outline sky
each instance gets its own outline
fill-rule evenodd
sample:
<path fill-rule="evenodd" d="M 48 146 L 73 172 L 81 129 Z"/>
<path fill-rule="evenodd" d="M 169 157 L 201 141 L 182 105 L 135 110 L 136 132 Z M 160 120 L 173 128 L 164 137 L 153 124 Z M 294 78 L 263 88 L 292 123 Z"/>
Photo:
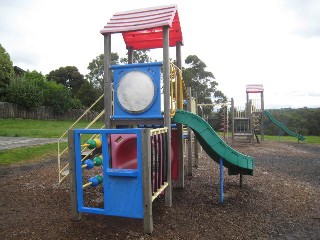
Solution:
<path fill-rule="evenodd" d="M 233 98 L 236 106 L 244 106 L 246 99 L 246 84 L 263 84 L 265 109 L 282 108 L 320 107 L 320 0 L 314 0 L 200 0 L 196 1 L 168 0 L 157 1 L 147 0 L 122 0 L 118 1 L 94 0 L 0 0 L 0 42 L 9 54 L 14 65 L 30 71 L 35 70 L 47 75 L 50 71 L 67 66 L 76 66 L 83 75 L 88 73 L 87 67 L 91 61 L 103 52 L 103 37 L 99 32 L 110 19 L 114 13 L 136 9 L 173 4 L 177 5 L 183 35 L 182 60 L 191 55 L 197 55 L 207 66 L 206 70 L 214 74 L 218 87 L 229 99 Z M 121 57 L 125 57 L 126 51 L 125 45 L 121 34 L 112 34 L 112 52 L 117 52 Z M 162 49 L 150 50 L 151 59 L 162 60 Z M 170 48 L 170 57 L 175 59 L 175 48 Z M 256 99 L 260 96 L 251 96 Z"/>

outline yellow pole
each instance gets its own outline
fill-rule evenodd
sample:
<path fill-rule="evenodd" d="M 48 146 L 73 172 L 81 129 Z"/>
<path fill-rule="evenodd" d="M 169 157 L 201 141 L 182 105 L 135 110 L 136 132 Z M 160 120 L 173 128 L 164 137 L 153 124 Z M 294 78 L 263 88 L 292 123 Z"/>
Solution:
<path fill-rule="evenodd" d="M 93 182 L 89 182 L 85 184 L 82 186 L 83 189 L 91 185 L 92 183 Z"/>

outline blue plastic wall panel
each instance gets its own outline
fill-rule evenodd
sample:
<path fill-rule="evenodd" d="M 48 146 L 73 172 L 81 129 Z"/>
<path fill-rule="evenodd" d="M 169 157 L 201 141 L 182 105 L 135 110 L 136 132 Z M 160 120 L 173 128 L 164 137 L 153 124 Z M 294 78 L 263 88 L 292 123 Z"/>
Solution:
<path fill-rule="evenodd" d="M 161 113 L 161 87 L 160 83 L 161 77 L 161 70 L 162 62 L 155 62 L 151 63 L 134 64 L 120 65 L 114 65 L 110 67 L 113 71 L 114 75 L 114 114 L 111 118 L 118 119 L 161 119 L 164 117 Z M 117 89 L 119 85 L 120 80 L 128 73 L 134 71 L 140 71 L 148 75 L 152 80 L 154 84 L 155 88 L 155 92 L 152 104 L 150 104 L 146 110 L 142 112 L 138 113 L 134 113 L 126 111 L 121 105 L 118 98 L 117 93 Z M 136 87 L 139 88 L 139 86 Z"/>
<path fill-rule="evenodd" d="M 76 183 L 78 203 L 78 211 L 86 213 L 99 214 L 114 216 L 137 218 L 143 218 L 143 195 L 142 172 L 142 157 L 141 134 L 141 129 L 77 129 L 74 131 L 75 139 Z M 84 206 L 84 200 L 83 196 L 84 192 L 82 188 L 83 183 L 82 179 L 83 175 L 82 176 L 81 149 L 81 134 L 100 134 L 102 141 L 103 172 L 104 204 L 103 208 L 99 208 Z M 110 134 L 137 134 L 137 169 L 115 169 L 109 168 L 111 161 L 109 153 L 108 139 Z"/>

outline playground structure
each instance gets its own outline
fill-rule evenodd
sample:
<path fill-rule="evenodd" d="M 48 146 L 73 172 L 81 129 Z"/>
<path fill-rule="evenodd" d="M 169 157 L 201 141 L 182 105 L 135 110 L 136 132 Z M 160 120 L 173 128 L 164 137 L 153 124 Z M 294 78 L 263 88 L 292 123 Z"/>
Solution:
<path fill-rule="evenodd" d="M 231 101 L 231 108 L 232 130 L 232 144 L 234 144 L 235 138 L 241 138 L 246 140 L 252 143 L 255 136 L 258 143 L 260 143 L 260 139 L 258 135 L 260 132 L 262 142 L 264 139 L 264 131 L 262 127 L 263 125 L 263 119 L 262 115 L 264 111 L 264 100 L 263 93 L 264 89 L 262 84 L 251 84 L 246 86 L 246 104 L 245 108 L 236 107 L 232 98 Z M 260 93 L 260 97 L 256 99 L 251 98 L 252 95 L 256 95 Z"/>
<path fill-rule="evenodd" d="M 153 232 L 152 204 L 160 195 L 164 193 L 165 205 L 170 207 L 172 203 L 172 180 L 176 180 L 178 187 L 184 188 L 184 165 L 182 141 L 183 135 L 183 124 L 193 131 L 198 141 L 211 158 L 220 165 L 220 202 L 223 203 L 223 167 L 228 168 L 229 175 L 240 175 L 240 186 L 244 175 L 253 175 L 253 159 L 236 151 L 225 143 L 216 133 L 206 121 L 192 112 L 191 88 L 186 94 L 182 79 L 181 50 L 183 38 L 176 4 L 166 6 L 116 13 L 101 31 L 104 38 L 104 109 L 103 113 L 105 125 L 100 129 L 69 129 L 68 134 L 70 182 L 72 219 L 80 221 L 81 213 L 87 213 L 143 219 L 144 231 L 149 234 Z M 111 66 L 111 36 L 115 33 L 122 33 L 128 52 L 128 64 Z M 163 62 L 133 64 L 133 50 L 149 49 L 163 48 Z M 176 47 L 176 65 L 169 63 L 169 47 Z M 192 155 L 188 154 L 188 175 L 192 167 Z M 191 133 L 189 133 L 188 153 L 191 150 Z M 184 110 L 183 102 L 187 95 L 187 111 Z M 163 104 L 161 100 L 161 86 L 163 86 Z M 67 169 L 59 169 L 59 174 Z"/>
<path fill-rule="evenodd" d="M 266 116 L 277 126 L 285 132 L 290 135 L 297 138 L 298 140 L 304 141 L 305 139 L 303 136 L 290 130 L 281 123 L 274 118 L 269 111 L 264 110 L 264 94 L 263 96 L 264 89 L 262 84 L 250 84 L 246 86 L 246 105 L 244 109 L 235 106 L 233 98 L 231 101 L 231 108 L 232 130 L 232 143 L 233 145 L 236 138 L 241 138 L 246 140 L 252 144 L 255 137 L 257 144 L 264 140 L 264 116 Z M 252 95 L 257 95 L 261 95 L 257 98 L 251 98 Z"/>

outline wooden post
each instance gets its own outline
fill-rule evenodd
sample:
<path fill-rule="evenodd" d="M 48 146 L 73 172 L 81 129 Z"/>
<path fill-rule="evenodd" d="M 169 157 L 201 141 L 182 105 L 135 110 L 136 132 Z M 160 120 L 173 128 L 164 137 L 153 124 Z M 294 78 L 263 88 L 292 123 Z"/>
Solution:
<path fill-rule="evenodd" d="M 133 62 L 133 48 L 131 47 L 127 47 L 128 53 L 128 64 L 132 64 Z"/>
<path fill-rule="evenodd" d="M 254 144 L 255 141 L 254 140 L 255 135 L 254 135 L 255 130 L 254 123 L 254 112 L 252 110 L 252 105 L 253 107 L 252 100 L 250 100 L 248 106 L 247 112 L 249 116 L 250 126 L 249 125 L 251 134 L 250 141 L 251 142 L 249 143 Z"/>
<path fill-rule="evenodd" d="M 231 98 L 231 111 L 230 111 L 232 122 L 231 120 L 232 128 L 232 145 L 234 145 L 234 127 L 235 129 L 234 122 L 235 122 L 234 119 L 235 115 L 234 117 L 234 100 L 235 99 Z"/>
<path fill-rule="evenodd" d="M 177 187 L 182 188 L 184 188 L 184 163 L 183 144 L 183 128 L 182 124 L 177 124 L 178 138 L 178 153 L 179 157 L 178 176 Z M 176 59 L 177 67 L 182 70 L 181 48 L 182 43 L 181 42 L 177 42 L 176 47 Z M 183 101 L 183 94 L 184 93 L 179 90 L 182 88 L 180 81 L 178 81 L 178 95 L 177 93 L 178 102 Z M 178 104 L 178 108 L 182 108 L 180 109 L 183 110 L 183 102 L 182 102 L 180 106 Z"/>
<path fill-rule="evenodd" d="M 152 204 L 152 196 L 151 175 L 151 146 L 150 133 L 150 129 L 144 129 L 143 128 L 141 137 L 142 139 L 142 163 L 143 189 L 144 211 L 144 220 L 143 218 L 144 226 L 144 232 L 150 234 L 153 232 L 153 225 Z"/>
<path fill-rule="evenodd" d="M 170 104 L 170 73 L 169 50 L 169 26 L 164 26 L 163 29 L 163 66 L 164 98 L 164 124 L 168 129 L 167 135 L 168 151 L 168 155 L 169 163 L 171 162 L 171 127 Z M 171 165 L 172 164 L 167 164 L 167 178 L 168 186 L 165 191 L 165 205 L 171 207 L 172 205 L 172 192 L 171 169 Z"/>
<path fill-rule="evenodd" d="M 198 148 L 199 150 L 198 142 L 195 136 L 194 138 L 194 148 L 195 156 L 194 167 L 198 167 L 199 163 L 199 157 Z"/>
<path fill-rule="evenodd" d="M 223 169 L 224 171 L 223 164 L 223 160 L 224 159 L 220 158 L 220 179 L 219 183 L 220 187 L 220 203 L 222 204 L 224 200 L 224 174 Z"/>
<path fill-rule="evenodd" d="M 247 102 L 246 106 L 248 106 L 249 102 L 249 94 L 250 93 L 246 92 L 246 104 Z"/>
<path fill-rule="evenodd" d="M 68 134 L 68 148 L 69 164 L 70 184 L 70 189 L 71 205 L 71 209 L 72 219 L 77 221 L 81 219 L 81 215 L 78 211 L 78 202 L 76 184 L 76 174 L 75 157 L 74 138 L 74 131 L 69 129 Z"/>
<path fill-rule="evenodd" d="M 111 124 L 110 117 L 112 114 L 112 82 L 111 71 L 109 67 L 111 63 L 111 34 L 107 34 L 105 35 L 104 36 L 104 95 L 105 123 L 105 128 L 107 129 L 112 128 Z"/>
<path fill-rule="evenodd" d="M 188 175 L 191 176 L 192 176 L 192 144 L 192 132 L 191 128 L 188 127 Z M 191 89 L 189 86 L 187 90 L 188 92 L 189 98 L 187 108 L 188 111 L 191 112 L 192 105 L 191 107 L 192 102 Z"/>
<path fill-rule="evenodd" d="M 263 115 L 264 111 L 264 95 L 262 91 L 261 94 L 261 121 L 260 125 L 261 135 L 261 141 L 264 141 L 264 113 Z"/>
<path fill-rule="evenodd" d="M 195 157 L 194 166 L 197 167 L 198 167 L 199 154 L 198 152 L 199 148 L 197 139 L 198 138 L 194 137 L 194 145 Z M 195 107 L 196 105 L 195 110 L 197 115 L 198 115 L 198 111 L 197 102 L 195 104 Z"/>

